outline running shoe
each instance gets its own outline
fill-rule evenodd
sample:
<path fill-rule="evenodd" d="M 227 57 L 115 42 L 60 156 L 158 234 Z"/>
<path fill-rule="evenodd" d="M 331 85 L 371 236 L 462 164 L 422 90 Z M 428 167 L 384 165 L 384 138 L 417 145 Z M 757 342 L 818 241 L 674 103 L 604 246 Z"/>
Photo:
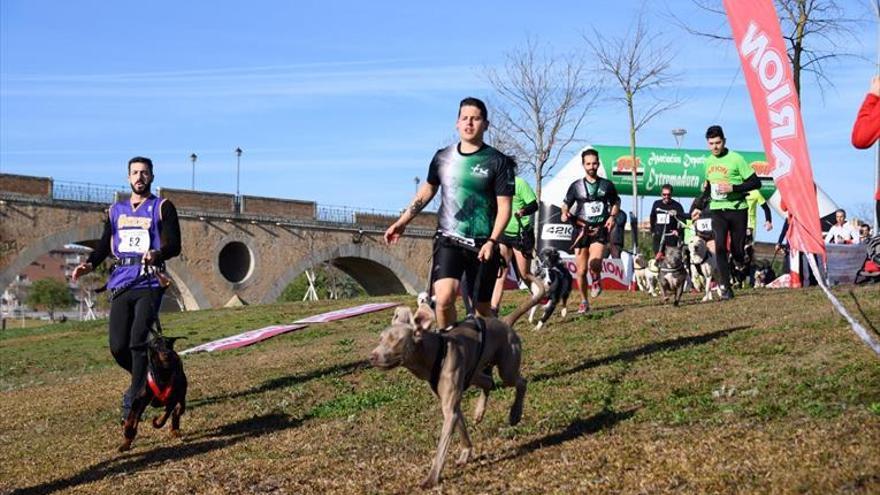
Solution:
<path fill-rule="evenodd" d="M 577 312 L 579 314 L 584 314 L 588 312 L 589 310 L 589 306 L 588 302 L 585 300 L 579 304 Z"/>
<path fill-rule="evenodd" d="M 591 298 L 595 298 L 599 296 L 601 294 L 602 290 L 599 280 L 591 284 Z"/>
<path fill-rule="evenodd" d="M 722 286 L 721 300 L 725 301 L 727 300 L 731 300 L 734 298 L 734 294 L 732 290 L 732 288 L 728 287 Z"/>

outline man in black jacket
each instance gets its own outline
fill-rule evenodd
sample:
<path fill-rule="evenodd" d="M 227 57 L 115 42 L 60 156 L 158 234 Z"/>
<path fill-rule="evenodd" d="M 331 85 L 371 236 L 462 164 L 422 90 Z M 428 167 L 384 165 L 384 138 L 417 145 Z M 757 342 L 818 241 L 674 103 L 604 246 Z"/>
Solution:
<path fill-rule="evenodd" d="M 665 245 L 678 245 L 681 241 L 683 234 L 682 227 L 679 222 L 685 220 L 685 214 L 682 205 L 672 198 L 673 188 L 670 184 L 664 184 L 661 189 L 661 199 L 654 202 L 650 212 L 650 225 L 653 243 L 653 248 L 655 255 L 659 255 Z"/>

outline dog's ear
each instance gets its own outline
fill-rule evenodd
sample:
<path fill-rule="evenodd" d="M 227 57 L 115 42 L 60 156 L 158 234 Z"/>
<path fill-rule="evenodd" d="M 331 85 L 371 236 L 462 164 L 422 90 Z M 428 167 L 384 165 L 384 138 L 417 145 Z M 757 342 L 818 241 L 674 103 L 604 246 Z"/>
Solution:
<path fill-rule="evenodd" d="M 397 324 L 410 324 L 412 319 L 412 311 L 407 307 L 403 306 L 399 306 L 395 308 L 395 310 L 391 322 L 392 325 Z"/>

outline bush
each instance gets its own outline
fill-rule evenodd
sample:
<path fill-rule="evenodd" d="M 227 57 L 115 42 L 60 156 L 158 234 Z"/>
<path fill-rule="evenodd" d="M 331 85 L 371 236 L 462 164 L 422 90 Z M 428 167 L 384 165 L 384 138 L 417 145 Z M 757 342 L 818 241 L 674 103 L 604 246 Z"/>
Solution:
<path fill-rule="evenodd" d="M 47 278 L 36 281 L 32 286 L 27 299 L 27 304 L 36 309 L 46 311 L 53 322 L 55 309 L 68 307 L 76 303 L 76 301 L 65 283 L 52 279 Z"/>

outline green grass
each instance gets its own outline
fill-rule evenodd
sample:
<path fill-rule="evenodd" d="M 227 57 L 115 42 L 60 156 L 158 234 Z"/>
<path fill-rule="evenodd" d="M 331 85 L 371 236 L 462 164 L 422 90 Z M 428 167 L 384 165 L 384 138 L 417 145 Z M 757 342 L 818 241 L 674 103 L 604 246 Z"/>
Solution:
<path fill-rule="evenodd" d="M 878 493 L 880 484 L 880 359 L 859 341 L 816 290 L 795 291 L 741 291 L 733 302 L 701 304 L 690 294 L 678 309 L 639 294 L 604 292 L 589 314 L 560 320 L 558 314 L 538 333 L 521 320 L 516 328 L 523 341 L 523 374 L 529 383 L 523 422 L 512 428 L 506 422 L 514 391 L 503 388 L 493 390 L 484 422 L 475 426 L 470 419 L 477 391 L 466 392 L 463 405 L 477 457 L 467 466 L 454 466 L 459 442 L 454 438 L 441 489 L 455 493 L 524 492 L 528 493 L 745 492 Z M 107 350 L 106 321 L 61 324 L 0 332 L 0 493 L 28 487 L 37 492 L 118 493 L 121 483 L 140 493 L 275 491 L 297 493 L 408 493 L 414 491 L 432 459 L 441 422 L 440 407 L 429 386 L 402 368 L 385 372 L 370 368 L 365 360 L 391 315 L 386 311 L 328 324 L 316 325 L 242 349 L 187 356 L 184 360 L 190 385 L 183 441 L 170 440 L 164 433 L 144 426 L 130 455 L 112 452 L 118 439 L 117 406 L 128 375 L 117 368 Z M 375 299 L 354 300 L 295 303 L 162 315 L 166 334 L 187 336 L 180 349 L 221 337 Z M 868 286 L 854 291 L 864 313 L 856 316 L 875 326 L 880 322 L 880 291 Z M 511 293 L 501 312 L 509 312 L 524 296 Z M 842 301 L 855 311 L 853 299 L 845 296 Z M 393 297 L 398 301 L 412 304 L 411 297 Z"/>

